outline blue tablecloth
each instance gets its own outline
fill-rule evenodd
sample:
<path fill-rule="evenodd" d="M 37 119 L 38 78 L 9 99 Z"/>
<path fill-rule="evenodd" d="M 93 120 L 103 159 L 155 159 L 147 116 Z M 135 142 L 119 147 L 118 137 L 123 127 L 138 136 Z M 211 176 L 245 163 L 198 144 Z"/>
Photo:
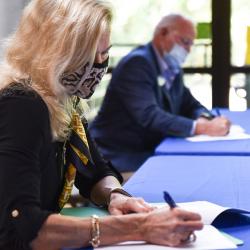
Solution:
<path fill-rule="evenodd" d="M 250 210 L 250 191 L 249 187 L 250 179 L 250 158 L 238 156 L 217 157 L 209 156 L 155 156 L 147 160 L 143 165 L 128 181 L 123 187 L 133 195 L 143 197 L 146 201 L 153 202 L 163 202 L 163 190 L 168 190 L 177 202 L 186 202 L 200 200 L 206 200 L 224 206 L 243 209 Z M 239 218 L 228 218 L 227 223 L 218 221 L 214 224 L 219 228 L 223 228 L 224 231 L 234 236 L 244 240 L 244 245 L 239 247 L 240 250 L 250 250 L 250 217 L 243 215 L 238 215 Z"/>
<path fill-rule="evenodd" d="M 156 156 L 148 159 L 136 173 L 129 180 L 124 187 L 131 193 L 136 196 L 141 196 L 150 202 L 160 202 L 164 201 L 162 191 L 166 190 L 171 193 L 177 202 L 185 202 L 199 200 L 205 200 L 219 204 L 219 205 L 250 210 L 250 191 L 249 187 L 250 181 L 250 157 L 220 156 L 221 157 L 207 156 Z"/>
<path fill-rule="evenodd" d="M 250 139 L 242 140 L 219 141 L 199 142 L 192 142 L 188 141 L 183 138 L 168 137 L 164 140 L 160 144 L 155 151 L 155 155 L 235 155 L 239 156 L 244 155 L 250 155 Z M 247 133 L 250 133 L 250 110 L 242 112 L 231 112 L 222 108 L 221 114 L 226 116 L 235 124 L 241 125 L 245 129 Z"/>
<path fill-rule="evenodd" d="M 222 116 L 225 116 L 230 119 L 230 121 L 234 124 L 238 124 L 242 126 L 246 131 L 248 133 L 250 133 L 250 109 L 249 109 L 245 111 L 230 111 L 227 109 L 220 109 L 220 112 Z"/>

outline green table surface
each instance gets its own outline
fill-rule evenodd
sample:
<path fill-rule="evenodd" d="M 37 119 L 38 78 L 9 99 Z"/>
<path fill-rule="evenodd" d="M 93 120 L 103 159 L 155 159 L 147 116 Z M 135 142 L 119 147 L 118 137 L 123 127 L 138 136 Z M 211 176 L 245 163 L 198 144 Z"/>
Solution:
<path fill-rule="evenodd" d="M 109 215 L 109 212 L 107 210 L 99 208 L 91 207 L 79 207 L 75 208 L 66 208 L 62 209 L 61 213 L 62 215 L 78 217 L 90 217 L 92 215 L 104 216 Z"/>

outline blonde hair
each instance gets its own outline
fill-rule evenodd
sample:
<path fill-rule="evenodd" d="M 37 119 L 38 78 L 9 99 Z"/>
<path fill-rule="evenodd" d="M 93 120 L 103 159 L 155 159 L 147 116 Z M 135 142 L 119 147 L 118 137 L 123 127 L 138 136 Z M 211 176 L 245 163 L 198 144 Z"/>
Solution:
<path fill-rule="evenodd" d="M 18 29 L 7 41 L 7 46 L 5 60 L 2 65 L 0 79 L 1 84 L 0 89 L 5 87 L 12 82 L 30 82 L 32 88 L 38 92 L 46 103 L 50 113 L 51 126 L 54 138 L 63 140 L 67 137 L 69 130 L 69 125 L 71 118 L 72 98 L 67 96 L 64 88 L 60 83 L 60 77 L 65 72 L 72 72 L 88 62 L 92 65 L 96 54 L 98 43 L 102 34 L 110 31 L 112 16 L 111 6 L 106 1 L 98 0 L 32 0 L 24 10 Z"/>

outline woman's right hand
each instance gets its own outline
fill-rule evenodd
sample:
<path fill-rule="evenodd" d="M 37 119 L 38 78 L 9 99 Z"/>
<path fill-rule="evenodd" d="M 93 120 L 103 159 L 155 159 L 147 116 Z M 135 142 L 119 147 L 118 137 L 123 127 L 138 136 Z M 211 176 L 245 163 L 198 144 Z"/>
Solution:
<path fill-rule="evenodd" d="M 150 243 L 161 245 L 173 246 L 177 246 L 186 241 L 192 233 L 196 230 L 200 230 L 203 228 L 203 224 L 201 221 L 201 217 L 199 214 L 183 210 L 176 208 L 169 210 L 169 207 L 157 209 L 147 214 L 146 213 L 146 218 L 144 223 L 142 227 L 143 232 L 142 232 L 144 240 Z"/>

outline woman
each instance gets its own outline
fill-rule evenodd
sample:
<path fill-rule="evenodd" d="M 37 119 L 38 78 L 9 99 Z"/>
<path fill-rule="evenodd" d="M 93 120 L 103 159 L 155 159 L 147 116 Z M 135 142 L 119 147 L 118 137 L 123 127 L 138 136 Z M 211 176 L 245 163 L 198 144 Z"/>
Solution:
<path fill-rule="evenodd" d="M 83 112 L 80 98 L 85 100 L 91 96 L 106 70 L 108 61 L 108 51 L 110 47 L 110 26 L 112 17 L 109 5 L 101 0 L 34 0 L 26 7 L 17 31 L 7 42 L 6 56 L 1 68 L 0 93 L 0 195 L 0 249 L 40 249 L 44 250 L 86 246 L 91 244 L 95 247 L 129 240 L 142 240 L 153 243 L 167 245 L 177 245 L 186 240 L 193 231 L 203 228 L 199 215 L 176 209 L 170 210 L 166 208 L 154 211 L 143 199 L 130 197 L 121 187 L 121 177 L 112 166 L 101 158 L 79 117 Z M 60 210 L 67 201 L 74 182 L 82 195 L 99 205 L 108 206 L 111 216 L 103 218 L 94 217 L 81 219 L 59 215 Z"/>

